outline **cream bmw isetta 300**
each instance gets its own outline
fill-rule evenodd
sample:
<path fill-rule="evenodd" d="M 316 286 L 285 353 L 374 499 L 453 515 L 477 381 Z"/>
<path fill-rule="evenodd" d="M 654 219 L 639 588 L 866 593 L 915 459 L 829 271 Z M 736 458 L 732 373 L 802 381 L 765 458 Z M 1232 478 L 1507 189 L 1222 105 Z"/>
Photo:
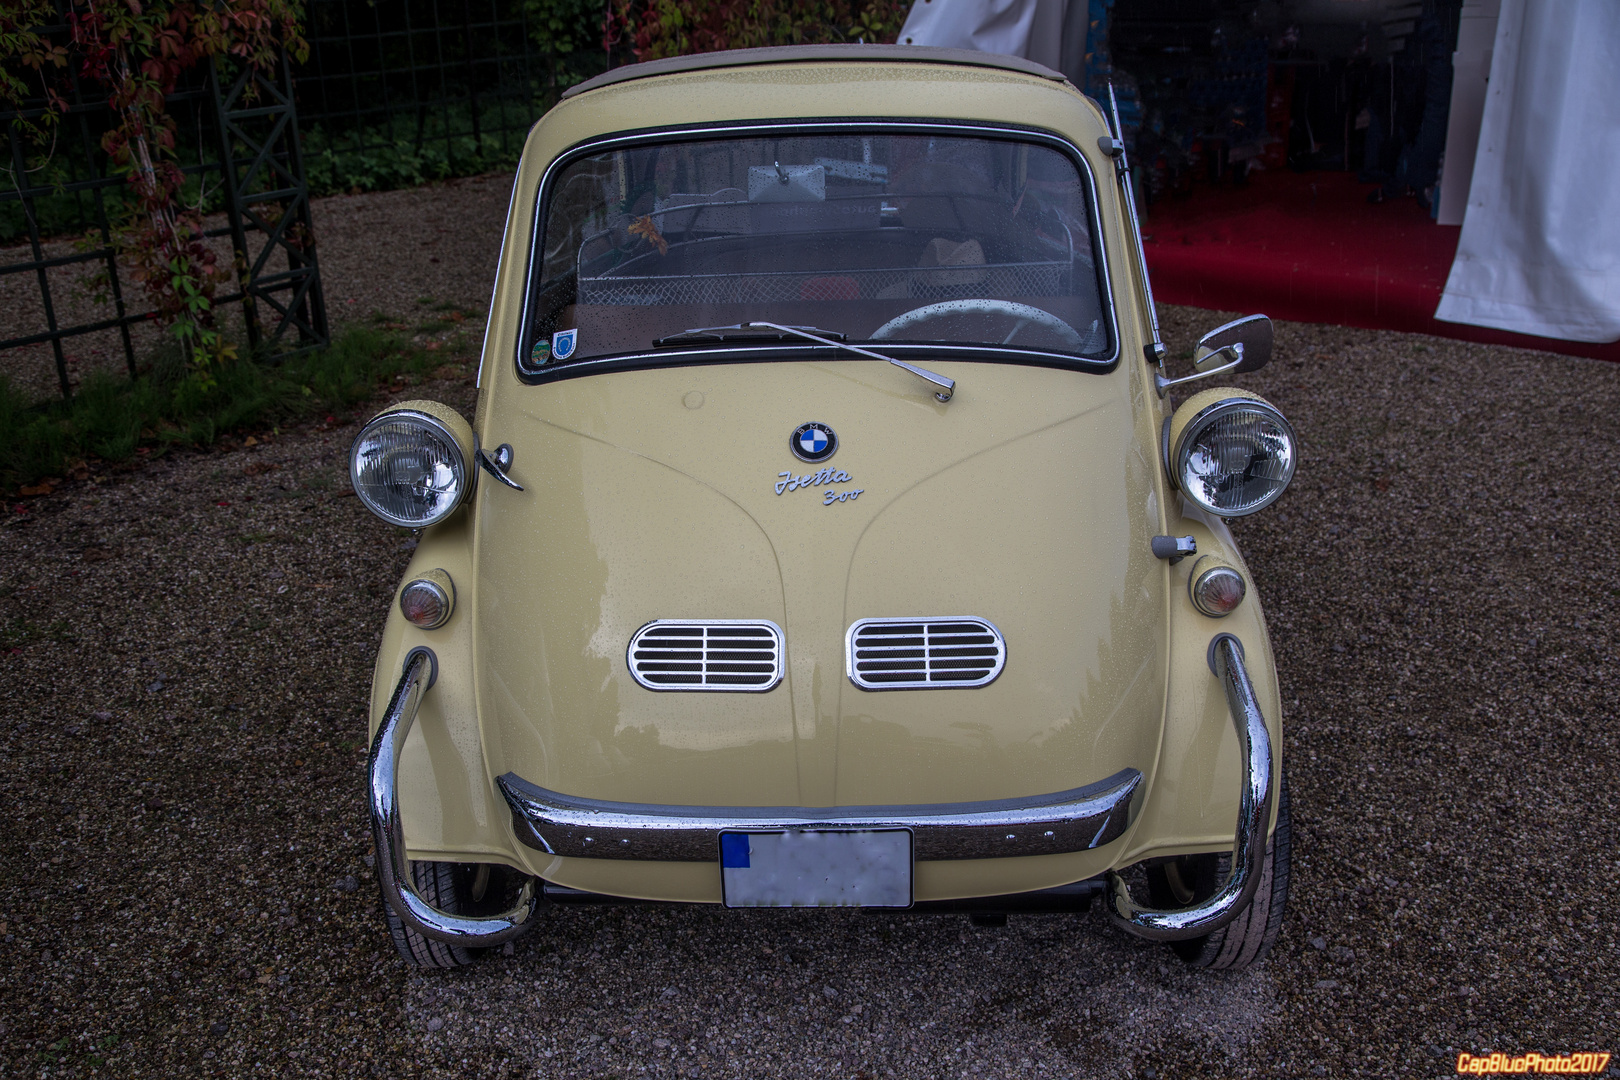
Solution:
<path fill-rule="evenodd" d="M 530 928 L 543 904 L 640 900 L 750 907 L 852 906 L 975 914 L 1082 910 L 1096 896 L 1117 924 L 1204 967 L 1237 968 L 1261 958 L 1278 933 L 1287 891 L 1290 838 L 1276 676 L 1262 611 L 1224 519 L 1258 511 L 1283 493 L 1296 464 L 1295 435 L 1276 408 L 1241 389 L 1203 389 L 1171 410 L 1168 385 L 1261 366 L 1271 351 L 1271 324 L 1260 315 L 1212 331 L 1179 381 L 1166 374 L 1120 143 L 1100 107 L 1046 68 L 1006 57 L 902 46 L 756 49 L 632 65 L 578 86 L 531 131 L 515 182 L 484 347 L 474 422 L 433 401 L 399 403 L 366 423 L 350 454 L 353 490 L 385 522 L 423 530 L 384 634 L 372 690 L 369 789 L 381 889 L 395 944 L 411 964 L 451 967 Z"/>

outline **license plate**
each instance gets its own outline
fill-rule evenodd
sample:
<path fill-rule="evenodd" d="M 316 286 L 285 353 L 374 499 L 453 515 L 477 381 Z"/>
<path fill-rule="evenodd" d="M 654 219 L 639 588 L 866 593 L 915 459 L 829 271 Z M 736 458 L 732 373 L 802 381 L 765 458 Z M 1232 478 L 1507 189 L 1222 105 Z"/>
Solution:
<path fill-rule="evenodd" d="M 906 908 L 912 905 L 912 833 L 905 829 L 878 830 L 788 830 L 764 832 L 723 832 L 720 837 L 723 898 L 726 907 L 825 907 L 838 906 Z"/>

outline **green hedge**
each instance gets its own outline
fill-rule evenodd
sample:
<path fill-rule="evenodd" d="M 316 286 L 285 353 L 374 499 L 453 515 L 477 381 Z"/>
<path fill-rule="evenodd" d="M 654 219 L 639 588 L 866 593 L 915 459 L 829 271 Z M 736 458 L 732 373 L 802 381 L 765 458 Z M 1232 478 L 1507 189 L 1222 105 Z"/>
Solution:
<path fill-rule="evenodd" d="M 271 365 L 241 359 L 219 370 L 214 386 L 204 388 L 193 380 L 166 375 L 179 365 L 158 363 L 152 371 L 133 380 L 101 372 L 88 377 L 73 399 L 30 403 L 0 374 L 0 490 L 9 493 L 47 477 L 63 477 L 75 462 L 97 460 L 114 464 L 129 460 L 144 448 L 149 455 L 177 447 L 205 447 L 230 432 L 278 425 L 330 414 L 343 415 L 372 397 L 382 385 L 403 374 L 413 383 L 457 356 L 447 350 L 430 351 L 397 333 L 359 326 L 349 328 L 333 346 Z"/>

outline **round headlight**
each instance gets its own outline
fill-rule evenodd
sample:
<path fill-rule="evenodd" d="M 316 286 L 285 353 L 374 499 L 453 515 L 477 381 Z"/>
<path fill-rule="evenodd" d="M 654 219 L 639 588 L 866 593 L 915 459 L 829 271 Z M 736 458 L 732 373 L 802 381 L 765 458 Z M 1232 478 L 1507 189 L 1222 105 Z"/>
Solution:
<path fill-rule="evenodd" d="M 423 528 L 441 521 L 457 507 L 471 486 L 470 429 L 460 417 L 433 403 L 409 403 L 376 416 L 360 431 L 351 450 L 350 471 L 353 490 L 366 507 L 383 520 L 400 527 Z M 436 416 L 408 405 L 432 405 L 434 412 L 450 413 L 450 418 Z M 451 426 L 456 420 L 465 431 L 463 440 Z"/>
<path fill-rule="evenodd" d="M 1260 398 L 1226 390 L 1209 390 L 1185 402 L 1171 424 L 1180 431 L 1173 439 L 1173 452 L 1167 464 L 1180 491 L 1202 508 L 1221 517 L 1239 517 L 1254 513 L 1276 500 L 1288 486 L 1297 464 L 1296 440 L 1291 426 L 1277 409 Z M 1191 414 L 1185 423 L 1175 423 L 1183 414 Z"/>

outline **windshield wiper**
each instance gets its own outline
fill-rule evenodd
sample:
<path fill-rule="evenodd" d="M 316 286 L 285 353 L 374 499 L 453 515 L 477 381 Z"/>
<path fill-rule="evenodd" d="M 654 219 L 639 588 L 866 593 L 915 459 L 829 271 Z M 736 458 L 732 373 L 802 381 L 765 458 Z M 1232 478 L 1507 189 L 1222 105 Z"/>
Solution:
<path fill-rule="evenodd" d="M 766 328 L 846 350 L 870 358 L 885 361 L 918 376 L 939 388 L 934 395 L 941 403 L 950 401 L 954 394 L 955 384 L 954 380 L 888 356 L 845 343 L 842 335 L 820 337 L 825 331 L 809 332 L 815 328 L 790 327 L 767 322 L 751 322 L 740 324 L 746 328 Z"/>
<path fill-rule="evenodd" d="M 862 356 L 887 362 L 914 374 L 938 388 L 934 395 L 940 402 L 949 402 L 954 394 L 955 384 L 954 380 L 882 354 L 847 344 L 844 334 L 810 326 L 789 326 L 760 321 L 725 326 L 697 328 L 655 339 L 653 343 L 654 348 L 695 344 L 722 343 L 730 341 L 765 340 L 783 340 L 792 336 L 846 350 Z"/>
<path fill-rule="evenodd" d="M 840 344 L 844 339 L 843 334 L 815 327 L 777 327 L 771 324 L 755 323 L 743 323 L 732 325 L 691 329 L 656 339 L 653 343 L 654 348 L 693 344 L 717 343 L 732 341 L 781 340 L 793 336 L 809 337 L 814 340 Z"/>

